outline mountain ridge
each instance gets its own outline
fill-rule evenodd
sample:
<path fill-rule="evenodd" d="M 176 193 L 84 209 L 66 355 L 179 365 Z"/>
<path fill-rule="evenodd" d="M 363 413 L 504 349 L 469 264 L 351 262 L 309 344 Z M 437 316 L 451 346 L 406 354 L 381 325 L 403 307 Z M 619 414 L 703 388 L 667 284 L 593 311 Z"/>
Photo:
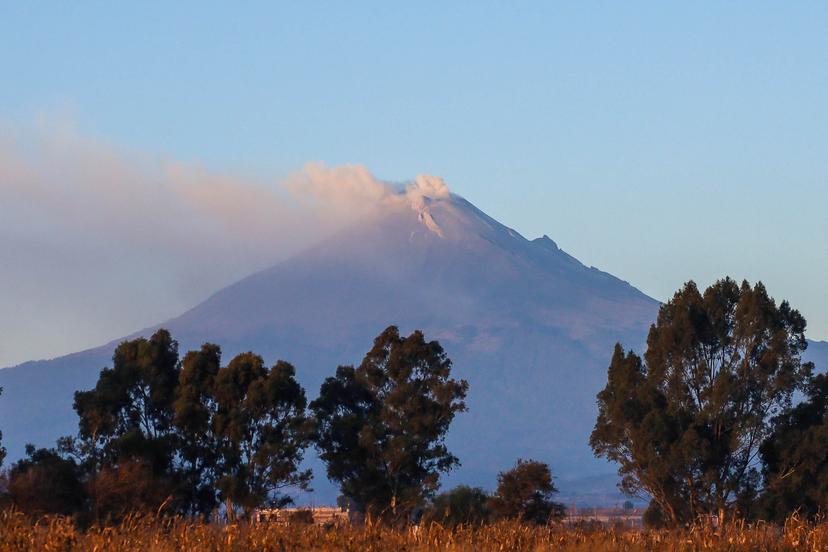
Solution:
<path fill-rule="evenodd" d="M 125 337 L 146 336 L 160 326 L 170 330 L 185 352 L 208 340 L 221 345 L 226 363 L 235 353 L 251 350 L 262 355 L 269 364 L 280 358 L 293 363 L 310 399 L 314 398 L 321 383 L 338 365 L 358 363 L 376 335 L 391 323 L 406 333 L 420 328 L 428 339 L 438 339 L 453 362 L 453 376 L 469 380 L 469 411 L 458 416 L 448 436 L 448 446 L 464 464 L 445 482 L 492 486 L 497 472 L 512 465 L 518 456 L 549 461 L 556 475 L 571 480 L 614 472 L 613 466 L 594 458 L 586 443 L 595 418 L 595 395 L 606 383 L 606 370 L 615 342 L 640 351 L 660 304 L 620 278 L 581 263 L 547 236 L 530 240 L 492 218 L 461 197 L 447 192 L 433 182 L 424 182 L 413 194 L 410 188 L 391 197 L 381 207 L 356 224 L 294 256 L 225 287 L 181 315 Z M 100 369 L 109 364 L 117 339 L 102 346 L 44 361 L 32 361 L 0 371 L 0 385 L 7 389 L 0 401 L 0 420 L 15 419 L 16 423 L 2 428 L 10 459 L 20 456 L 27 439 L 40 446 L 51 446 L 57 436 L 76 433 L 77 423 L 71 407 L 73 390 L 92 388 Z M 324 470 L 316 463 L 317 486 L 325 496 Z"/>

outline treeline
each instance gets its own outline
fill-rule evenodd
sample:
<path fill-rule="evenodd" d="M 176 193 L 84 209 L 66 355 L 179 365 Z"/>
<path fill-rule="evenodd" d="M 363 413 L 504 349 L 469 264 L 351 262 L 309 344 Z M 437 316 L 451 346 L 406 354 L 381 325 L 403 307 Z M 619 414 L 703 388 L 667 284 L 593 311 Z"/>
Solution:
<path fill-rule="evenodd" d="M 7 499 L 18 509 L 34 516 L 57 514 L 72 516 L 84 523 L 115 523 L 132 513 L 173 514 L 207 517 L 219 511 L 229 517 L 248 516 L 259 507 L 281 507 L 291 502 L 291 494 L 308 489 L 312 472 L 300 468 L 305 451 L 313 445 L 326 465 L 328 478 L 341 487 L 340 504 L 393 523 L 406 522 L 425 512 L 431 517 L 458 516 L 450 508 L 442 513 L 439 500 L 430 507 L 440 476 L 460 463 L 443 442 L 455 414 L 464 411 L 468 383 L 451 378 L 451 362 L 438 342 L 427 342 L 419 330 L 403 338 L 394 326 L 381 333 L 359 366 L 341 366 L 322 384 L 318 398 L 309 404 L 291 364 L 280 360 L 270 367 L 254 352 L 240 353 L 223 366 L 220 347 L 209 342 L 180 358 L 176 341 L 163 328 L 150 337 L 122 342 L 114 352 L 112 366 L 101 371 L 95 389 L 75 392 L 74 408 L 79 418 L 78 435 L 61 438 L 53 449 L 27 448 L 27 457 L 13 464 L 7 474 Z M 521 460 L 514 469 L 503 473 L 499 491 L 478 508 L 487 518 L 504 517 L 548 518 L 562 510 L 550 497 L 555 491 L 548 465 Z"/>
<path fill-rule="evenodd" d="M 427 341 L 419 330 L 404 338 L 393 325 L 380 334 L 359 366 L 341 366 L 322 384 L 317 398 L 309 403 L 291 364 L 280 360 L 270 367 L 255 353 L 240 353 L 223 366 L 220 347 L 210 342 L 180 358 L 177 344 L 167 331 L 122 343 L 114 353 L 112 367 L 102 370 L 94 390 L 76 392 L 74 406 L 79 418 L 78 435 L 60 439 L 54 449 L 27 448 L 27 457 L 12 465 L 7 474 L 7 500 L 31 515 L 58 513 L 90 521 L 115 521 L 134 511 L 207 517 L 219 511 L 228 516 L 249 515 L 258 507 L 288 505 L 292 493 L 310 488 L 311 472 L 300 468 L 306 449 L 314 447 L 325 464 L 328 479 L 340 486 L 340 505 L 392 523 L 406 523 L 422 516 L 445 523 L 483 523 L 505 517 L 540 524 L 562 517 L 563 507 L 552 500 L 556 491 L 548 465 L 528 459 L 499 474 L 496 491 L 491 495 L 479 488 L 462 487 L 437 495 L 440 476 L 460 464 L 444 443 L 452 419 L 464 409 L 468 383 L 451 377 L 451 361 L 437 341 Z M 651 327 L 643 357 L 617 344 L 610 363 L 606 387 L 597 395 L 598 417 L 589 441 L 596 455 L 617 462 L 623 492 L 651 502 L 644 519 L 649 526 L 677 526 L 717 517 L 719 524 L 735 518 L 781 521 L 794 512 L 813 519 L 828 511 L 828 376 L 816 375 L 801 355 L 807 346 L 804 318 L 786 302 L 776 303 L 762 286 L 722 279 L 702 292 L 690 281 L 660 308 L 657 320 Z"/>
<path fill-rule="evenodd" d="M 807 348 L 805 319 L 786 302 L 776 303 L 762 286 L 722 279 L 702 292 L 690 281 L 663 306 L 648 334 L 646 353 L 642 357 L 617 345 L 609 367 L 607 387 L 598 394 L 599 415 L 589 441 L 596 455 L 618 462 L 624 492 L 652 500 L 644 518 L 649 525 L 677 526 L 714 516 L 721 522 L 737 518 L 782 521 L 794 512 L 812 519 L 828 512 L 828 380 L 824 374 L 814 375 L 813 365 L 802 361 L 801 354 Z"/>

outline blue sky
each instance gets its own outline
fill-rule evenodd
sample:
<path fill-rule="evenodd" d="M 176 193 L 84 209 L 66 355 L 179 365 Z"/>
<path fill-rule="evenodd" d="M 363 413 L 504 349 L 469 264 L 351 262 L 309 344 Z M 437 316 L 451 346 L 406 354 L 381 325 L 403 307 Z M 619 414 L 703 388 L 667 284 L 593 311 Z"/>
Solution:
<path fill-rule="evenodd" d="M 283 176 L 311 161 L 364 164 L 381 179 L 402 180 L 424 173 L 441 175 L 454 191 L 529 238 L 547 234 L 582 261 L 618 275 L 658 299 L 665 299 L 688 278 L 705 285 L 721 275 L 765 281 L 774 297 L 789 299 L 809 320 L 811 338 L 828 339 L 828 136 L 828 2 L 773 3 L 756 1 L 719 3 L 466 2 L 448 3 L 273 2 L 230 4 L 202 2 L 0 2 L 0 124 L 20 129 L 43 119 L 70 119 L 82 134 L 117 147 L 202 165 L 210 170 L 256 175 Z M 169 312 L 142 312 L 147 324 Z M 83 337 L 93 346 L 99 334 L 93 332 Z M 0 359 L 22 359 L 21 350 Z"/>

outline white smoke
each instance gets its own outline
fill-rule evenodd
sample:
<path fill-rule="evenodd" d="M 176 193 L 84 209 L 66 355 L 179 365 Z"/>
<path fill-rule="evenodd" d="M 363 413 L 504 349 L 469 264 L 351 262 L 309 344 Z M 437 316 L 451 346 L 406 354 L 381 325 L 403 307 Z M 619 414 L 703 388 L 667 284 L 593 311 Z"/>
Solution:
<path fill-rule="evenodd" d="M 328 167 L 316 162 L 280 180 L 214 171 L 196 162 L 181 162 L 124 150 L 80 134 L 72 125 L 43 125 L 32 130 L 0 126 L 0 361 L 0 367 L 35 357 L 51 356 L 98 344 L 184 311 L 224 285 L 274 263 L 383 208 L 409 203 L 429 228 L 440 234 L 426 202 L 448 196 L 448 190 L 440 178 L 420 176 L 403 190 L 376 178 L 363 165 Z"/>
<path fill-rule="evenodd" d="M 423 201 L 423 198 L 440 199 L 448 198 L 450 194 L 449 190 L 443 179 L 437 176 L 423 175 L 418 175 L 413 184 L 409 185 L 406 190 L 408 197 L 412 200 L 412 204 L 418 201 Z"/>
<path fill-rule="evenodd" d="M 428 201 L 448 198 L 450 194 L 449 190 L 442 178 L 436 176 L 422 175 L 418 175 L 413 183 L 407 186 L 405 194 L 407 199 L 414 210 L 418 212 L 420 221 L 430 230 L 441 237 L 444 237 L 442 230 L 434 219 L 428 207 Z"/>

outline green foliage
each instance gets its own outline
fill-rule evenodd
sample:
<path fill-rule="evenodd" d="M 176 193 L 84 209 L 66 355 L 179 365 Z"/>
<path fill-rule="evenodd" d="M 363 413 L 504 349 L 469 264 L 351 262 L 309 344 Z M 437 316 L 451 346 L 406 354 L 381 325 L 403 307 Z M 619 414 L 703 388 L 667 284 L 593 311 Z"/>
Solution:
<path fill-rule="evenodd" d="M 220 453 L 218 486 L 224 499 L 242 507 L 247 511 L 263 504 L 282 505 L 290 501 L 287 497 L 275 493 L 287 487 L 307 488 L 311 475 L 310 471 L 299 472 L 298 468 L 313 432 L 305 414 L 306 400 L 304 391 L 295 379 L 295 369 L 288 363 L 280 360 L 268 371 L 260 357 L 251 353 L 245 353 L 237 356 L 215 376 L 213 395 L 216 409 L 212 424 Z"/>
<path fill-rule="evenodd" d="M 490 517 L 489 504 L 490 497 L 484 490 L 478 487 L 472 487 L 461 485 L 446 492 L 436 495 L 432 500 L 430 506 L 424 515 L 428 520 L 435 521 L 447 526 L 454 526 L 462 524 L 479 525 L 488 521 Z"/>
<path fill-rule="evenodd" d="M 812 379 L 807 388 L 807 399 L 774 420 L 773 432 L 761 447 L 765 487 L 758 515 L 782 522 L 795 511 L 801 515 L 813 518 L 828 511 L 828 375 L 820 374 Z"/>
<path fill-rule="evenodd" d="M 121 343 L 115 350 L 112 368 L 103 368 L 94 390 L 75 392 L 74 407 L 79 417 L 80 437 L 96 446 L 100 456 L 94 459 L 99 465 L 115 464 L 121 460 L 138 458 L 149 463 L 158 473 L 169 469 L 175 443 L 172 425 L 174 396 L 178 378 L 178 346 L 166 330 L 158 330 L 149 340 L 141 338 Z"/>
<path fill-rule="evenodd" d="M 660 309 L 657 323 L 650 328 L 644 360 L 617 344 L 608 371 L 607 387 L 598 394 L 599 415 L 589 442 L 596 454 L 619 463 L 624 492 L 649 495 L 668 524 L 675 525 L 713 512 L 722 516 L 738 508 L 748 508 L 758 484 L 756 461 L 759 446 L 768 434 L 768 421 L 790 406 L 792 394 L 809 375 L 811 366 L 801 362 L 800 355 L 807 345 L 804 337 L 805 319 L 785 302 L 777 305 L 760 282 L 752 287 L 746 281 L 740 286 L 728 278 L 715 283 L 702 294 L 691 281 Z"/>
<path fill-rule="evenodd" d="M 558 492 L 554 485 L 550 469 L 547 464 L 532 460 L 519 459 L 513 469 L 498 473 L 498 485 L 495 493 L 491 501 L 491 508 L 494 515 L 498 518 L 519 520 L 530 523 L 542 525 L 563 517 L 565 510 L 563 505 L 552 500 L 553 495 Z"/>
<path fill-rule="evenodd" d="M 205 515 L 217 507 L 219 491 L 229 507 L 240 506 L 248 511 L 263 504 L 284 503 L 287 499 L 277 491 L 287 486 L 306 487 L 311 473 L 297 470 L 312 432 L 305 413 L 306 403 L 304 391 L 295 379 L 295 368 L 281 360 L 269 370 L 260 357 L 251 353 L 240 354 L 222 369 L 220 347 L 207 343 L 198 350 L 188 352 L 179 364 L 177 344 L 166 330 L 158 330 L 149 340 L 141 338 L 119 344 L 113 357 L 113 367 L 102 370 L 95 389 L 75 393 L 75 408 L 79 416 L 79 439 L 64 438 L 60 443 L 62 453 L 82 458 L 92 492 L 93 509 L 101 515 L 117 515 L 132 504 L 148 512 L 164 503 L 166 510 Z"/>
<path fill-rule="evenodd" d="M 464 410 L 468 383 L 450 378 L 451 362 L 437 341 L 426 342 L 421 331 L 416 331 L 406 338 L 400 337 L 397 327 L 391 326 L 380 334 L 358 368 L 340 365 L 334 377 L 327 378 L 321 387 L 320 396 L 311 405 L 317 424 L 317 446 L 326 465 L 329 479 L 340 484 L 342 494 L 353 501 L 357 508 L 372 515 L 392 520 L 404 520 L 436 490 L 440 473 L 449 471 L 460 462 L 446 449 L 444 439 L 454 415 Z"/>
<path fill-rule="evenodd" d="M 208 513 L 217 505 L 216 483 L 218 475 L 219 448 L 212 426 L 213 416 L 216 408 L 213 396 L 214 381 L 221 365 L 221 350 L 217 345 L 206 343 L 198 351 L 189 351 L 183 358 L 175 395 L 173 423 L 178 433 L 178 451 L 181 461 L 180 475 L 183 483 L 182 490 L 186 497 L 185 501 L 192 513 Z"/>
<path fill-rule="evenodd" d="M 167 331 L 162 329 L 155 332 L 149 339 L 139 338 L 121 343 L 114 352 L 112 368 L 103 368 L 94 389 L 75 393 L 74 407 L 79 417 L 79 438 L 61 440 L 58 445 L 64 453 L 79 456 L 86 471 L 92 514 L 97 519 L 118 518 L 128 508 L 151 511 L 174 498 L 174 509 L 187 510 L 187 492 L 173 482 L 179 481 L 176 461 L 178 436 L 173 426 L 175 394 L 179 375 L 178 344 Z"/>

